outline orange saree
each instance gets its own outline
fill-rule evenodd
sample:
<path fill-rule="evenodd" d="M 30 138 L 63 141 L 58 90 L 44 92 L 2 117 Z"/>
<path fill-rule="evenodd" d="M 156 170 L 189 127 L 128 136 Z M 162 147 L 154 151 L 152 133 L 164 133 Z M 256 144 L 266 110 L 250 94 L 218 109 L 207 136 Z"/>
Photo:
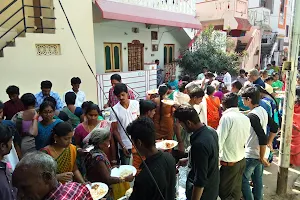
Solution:
<path fill-rule="evenodd" d="M 208 126 L 213 127 L 211 128 L 217 129 L 218 125 L 219 125 L 220 117 L 219 108 L 220 110 L 220 99 L 217 97 L 212 97 L 208 96 L 206 97 L 207 109 L 207 118 Z"/>

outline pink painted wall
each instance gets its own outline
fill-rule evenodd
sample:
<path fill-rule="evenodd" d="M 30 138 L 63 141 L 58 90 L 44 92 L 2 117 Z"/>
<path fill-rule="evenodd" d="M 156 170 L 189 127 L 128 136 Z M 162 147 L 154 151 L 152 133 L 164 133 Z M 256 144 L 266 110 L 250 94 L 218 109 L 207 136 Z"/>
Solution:
<path fill-rule="evenodd" d="M 196 8 L 197 18 L 204 24 L 214 23 L 216 26 L 215 22 L 224 22 L 219 24 L 224 26 L 224 30 L 227 30 L 229 26 L 232 29 L 237 28 L 238 25 L 234 17 L 238 17 L 243 19 L 247 19 L 248 17 L 248 1 L 246 0 L 230 0 L 226 1 L 222 0 L 212 0 L 208 1 L 199 3 L 196 4 Z"/>

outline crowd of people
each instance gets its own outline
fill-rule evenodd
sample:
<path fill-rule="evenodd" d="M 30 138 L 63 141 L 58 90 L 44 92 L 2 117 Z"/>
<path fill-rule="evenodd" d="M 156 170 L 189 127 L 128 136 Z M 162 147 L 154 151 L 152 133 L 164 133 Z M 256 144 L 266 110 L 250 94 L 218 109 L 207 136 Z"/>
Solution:
<path fill-rule="evenodd" d="M 8 200 L 23 199 L 77 199 L 88 200 L 93 198 L 85 185 L 95 182 L 102 182 L 110 187 L 105 199 L 117 199 L 122 197 L 130 186 L 129 182 L 134 182 L 130 200 L 155 199 L 175 200 L 176 196 L 176 175 L 179 167 L 187 166 L 189 170 L 186 182 L 186 196 L 188 200 L 214 200 L 219 197 L 223 200 L 228 199 L 263 200 L 263 169 L 272 163 L 272 150 L 279 147 L 279 143 L 276 139 L 281 121 L 280 100 L 275 91 L 280 91 L 284 89 L 280 70 L 270 64 L 266 69 L 260 72 L 256 69 L 248 71 L 240 70 L 236 81 L 224 67 L 221 79 L 204 67 L 203 72 L 197 76 L 197 80 L 192 80 L 188 75 L 177 81 L 174 75 L 165 84 L 160 78 L 158 90 L 147 93 L 147 99 L 136 100 L 132 89 L 123 83 L 120 74 L 112 74 L 108 102 L 104 105 L 105 112 L 109 111 L 109 116 L 104 115 L 98 105 L 86 100 L 85 93 L 80 90 L 81 79 L 77 77 L 71 79 L 72 88 L 61 97 L 52 90 L 52 83 L 47 80 L 41 82 L 41 90 L 38 94 L 26 93 L 21 96 L 18 86 L 9 86 L 6 91 L 10 100 L 4 103 L 0 102 L 0 198 Z M 137 170 L 136 176 L 117 177 L 111 176 L 112 169 L 120 165 L 133 165 Z M 175 140 L 179 143 L 174 149 L 164 150 L 156 148 L 156 142 L 163 140 Z M 297 97 L 295 109 L 300 107 L 300 78 L 297 79 Z"/>

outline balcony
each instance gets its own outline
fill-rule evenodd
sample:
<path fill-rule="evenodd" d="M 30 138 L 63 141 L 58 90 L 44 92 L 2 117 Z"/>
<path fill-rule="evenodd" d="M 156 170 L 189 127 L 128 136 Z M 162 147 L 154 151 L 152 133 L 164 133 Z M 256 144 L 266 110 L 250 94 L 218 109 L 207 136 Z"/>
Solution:
<path fill-rule="evenodd" d="M 198 19 L 196 19 L 195 6 L 195 0 L 93 0 L 94 4 L 100 9 L 95 8 L 101 13 L 94 12 L 94 21 L 98 22 L 104 19 L 109 20 L 114 20 L 141 23 L 149 25 L 156 25 L 185 28 L 201 29 L 201 25 Z"/>
<path fill-rule="evenodd" d="M 106 1 L 111 1 L 121 3 L 150 8 L 160 10 L 172 12 L 176 12 L 177 13 L 191 15 L 195 16 L 196 12 L 196 1 L 194 0 L 146 0 L 108 0 Z"/>
<path fill-rule="evenodd" d="M 249 8 L 248 13 L 249 18 L 249 22 L 254 26 L 259 26 L 263 29 L 265 30 L 269 30 L 270 28 L 270 19 L 271 13 L 270 9 L 263 7 L 258 7 L 256 8 Z M 272 31 L 271 29 L 270 31 Z"/>
<path fill-rule="evenodd" d="M 221 22 L 224 26 L 225 30 L 227 30 L 226 25 L 230 26 L 233 22 L 235 17 L 236 18 L 247 19 L 248 15 L 248 1 L 246 0 L 235 0 L 221 1 L 215 0 L 217 1 L 209 1 L 196 4 L 197 17 L 198 17 L 202 24 L 208 22 L 211 24 L 216 25 L 222 25 L 220 24 Z"/>

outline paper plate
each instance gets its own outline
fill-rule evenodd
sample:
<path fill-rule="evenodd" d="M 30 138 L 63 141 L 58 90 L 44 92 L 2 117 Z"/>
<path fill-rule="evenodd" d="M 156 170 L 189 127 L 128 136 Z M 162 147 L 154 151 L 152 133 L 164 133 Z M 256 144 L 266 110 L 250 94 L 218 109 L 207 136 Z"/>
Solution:
<path fill-rule="evenodd" d="M 147 94 L 151 94 L 150 95 L 154 94 L 158 94 L 158 89 L 154 89 L 147 91 Z"/>
<path fill-rule="evenodd" d="M 99 200 L 103 198 L 108 193 L 109 189 L 107 185 L 103 183 L 99 182 L 95 182 L 90 185 L 86 185 L 86 186 L 89 190 L 93 199 L 94 200 Z M 97 189 L 93 189 L 96 187 L 98 186 L 98 188 Z"/>
<path fill-rule="evenodd" d="M 161 102 L 167 105 L 173 106 L 175 103 L 175 101 L 171 100 L 161 100 Z"/>
<path fill-rule="evenodd" d="M 284 96 L 285 92 L 286 91 L 275 91 L 275 93 L 279 94 L 283 94 Z"/>
<path fill-rule="evenodd" d="M 172 149 L 178 145 L 178 142 L 174 140 L 162 140 L 164 141 L 160 141 L 156 143 L 156 148 L 158 149 L 167 150 Z"/>
<path fill-rule="evenodd" d="M 111 172 L 111 176 L 114 177 L 125 177 L 131 174 L 133 174 L 133 176 L 135 176 L 137 172 L 136 168 L 130 165 L 122 165 L 120 166 L 112 169 Z"/>

